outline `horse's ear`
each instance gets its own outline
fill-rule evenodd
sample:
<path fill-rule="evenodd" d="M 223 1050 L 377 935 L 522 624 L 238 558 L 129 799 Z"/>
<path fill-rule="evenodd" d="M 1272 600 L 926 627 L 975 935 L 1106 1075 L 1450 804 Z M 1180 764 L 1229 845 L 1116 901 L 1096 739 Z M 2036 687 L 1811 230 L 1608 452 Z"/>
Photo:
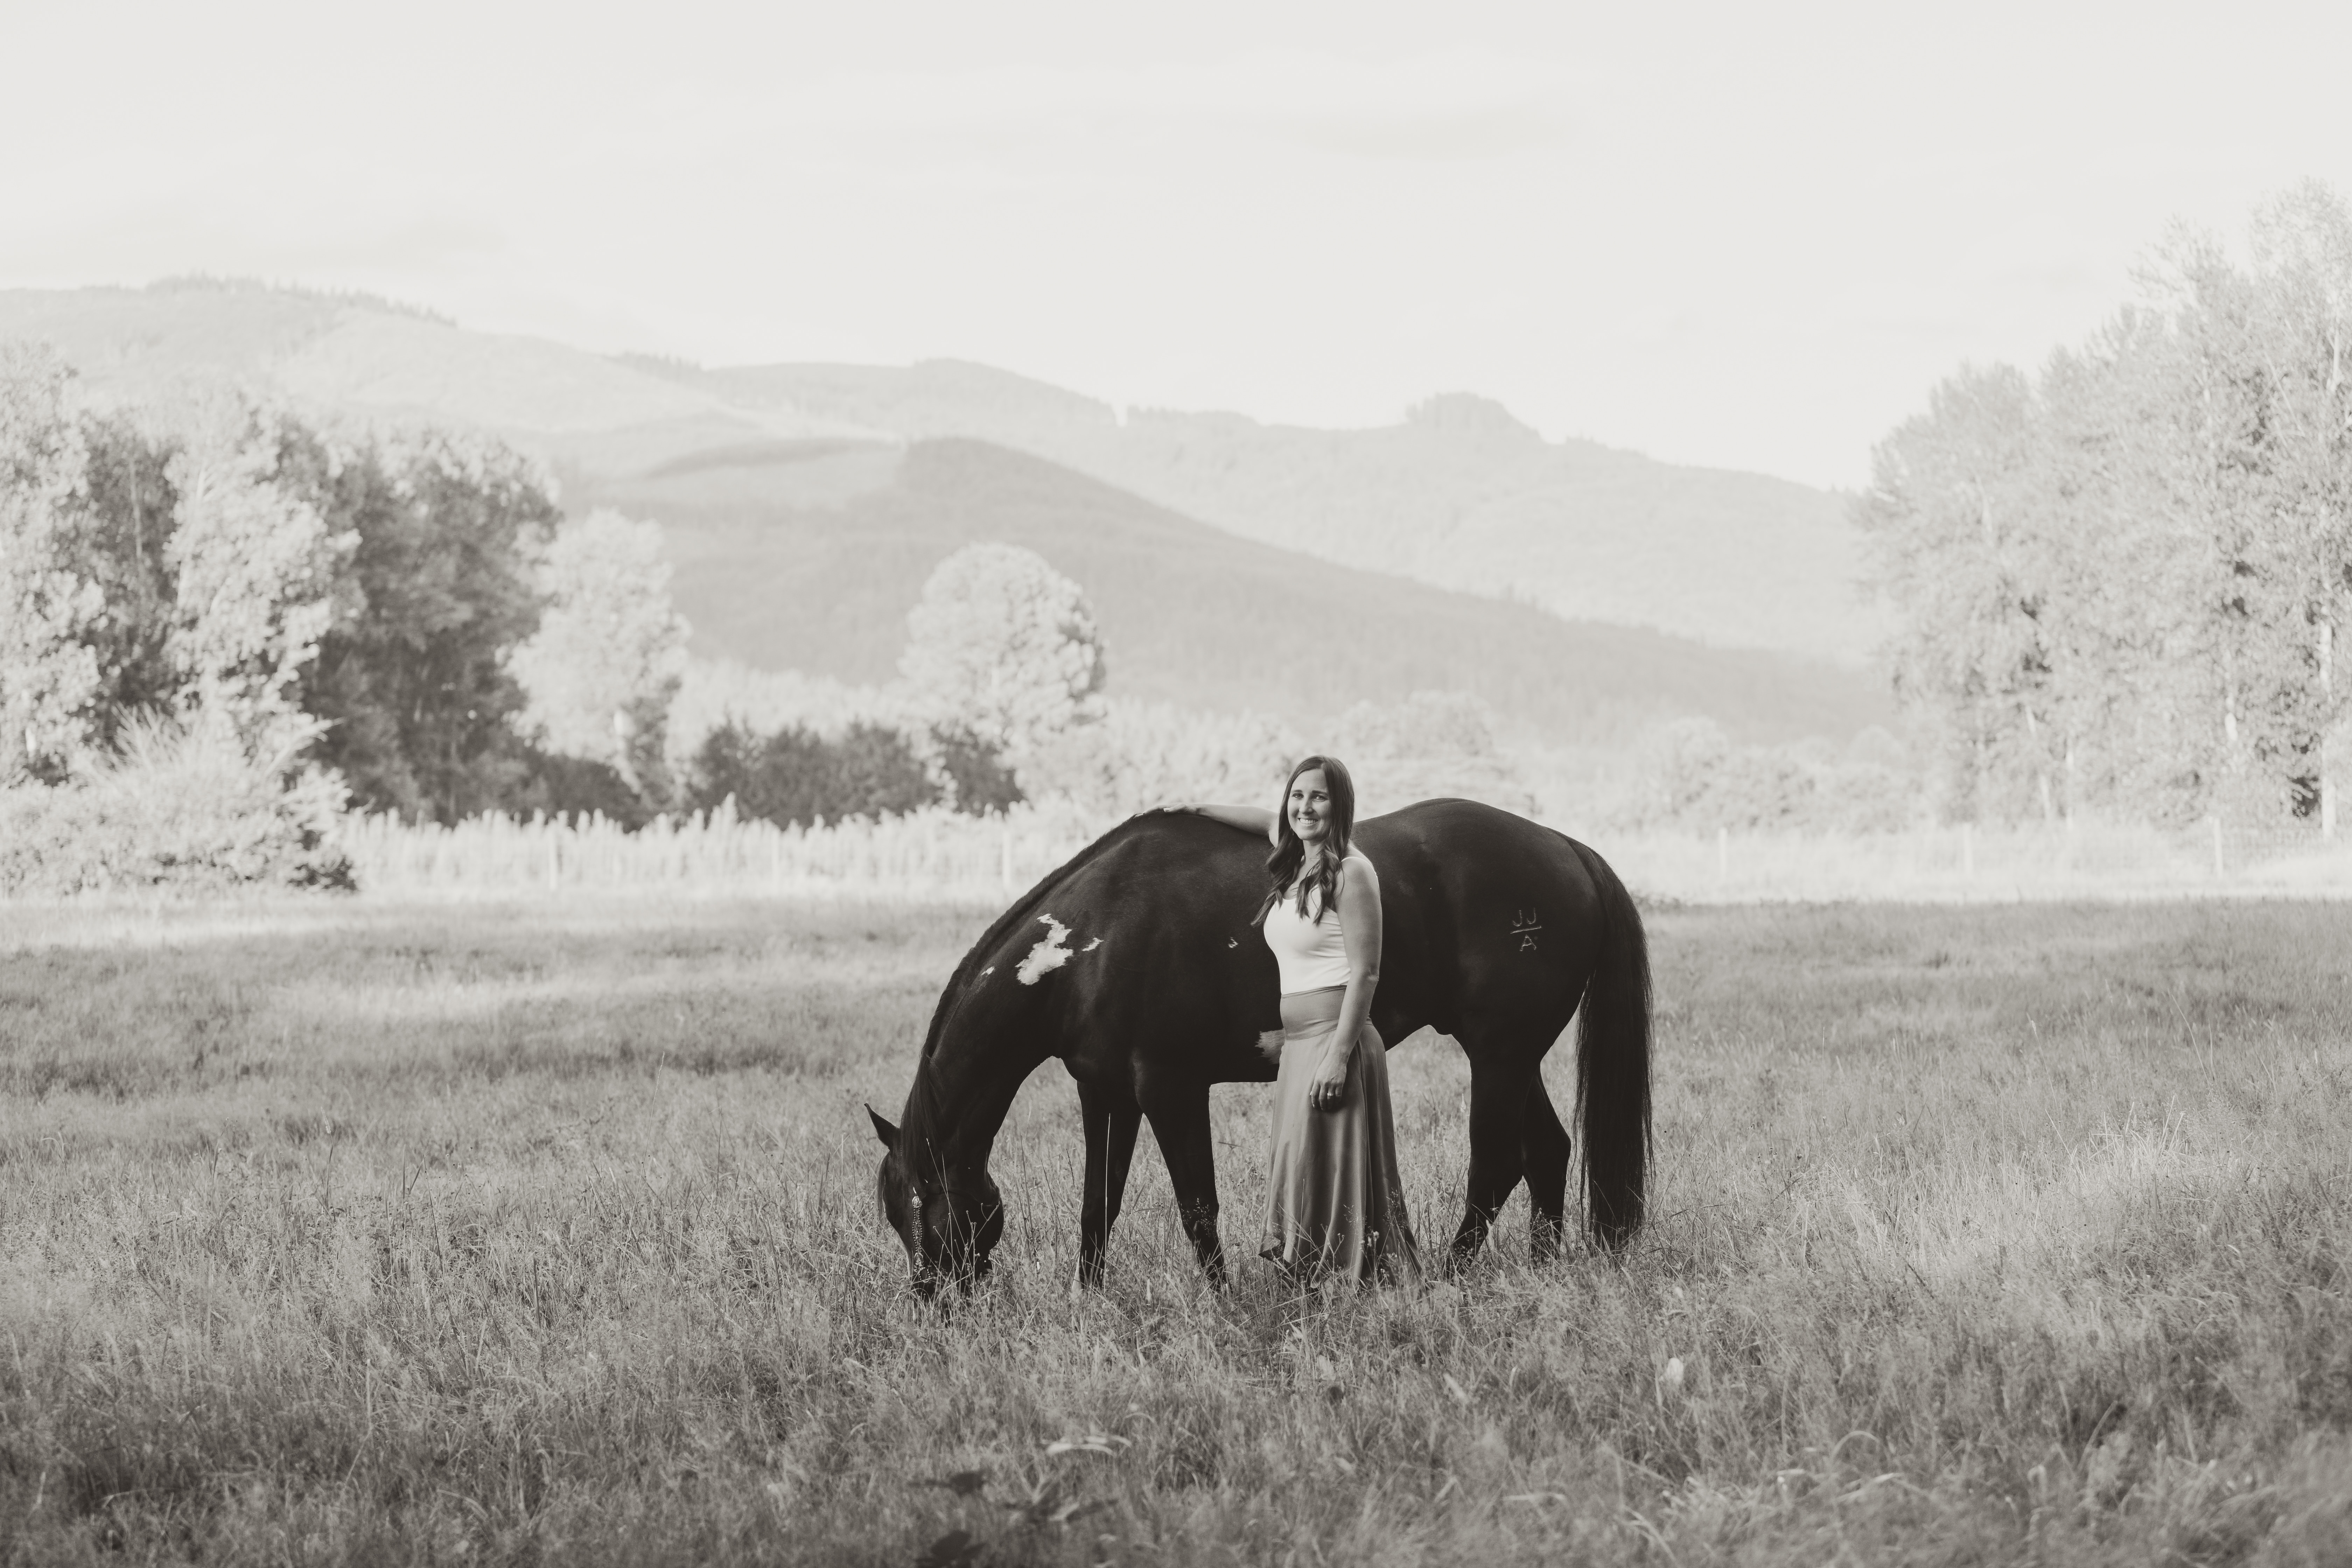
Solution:
<path fill-rule="evenodd" d="M 898 1135 L 898 1129 L 874 1110 L 870 1104 L 866 1107 L 878 1138 L 885 1147 L 895 1152 Z"/>

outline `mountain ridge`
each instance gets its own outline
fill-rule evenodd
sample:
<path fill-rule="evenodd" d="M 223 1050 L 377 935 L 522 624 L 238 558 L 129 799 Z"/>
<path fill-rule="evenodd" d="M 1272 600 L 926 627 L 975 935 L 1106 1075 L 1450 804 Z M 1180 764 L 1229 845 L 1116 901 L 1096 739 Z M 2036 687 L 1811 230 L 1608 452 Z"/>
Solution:
<path fill-rule="evenodd" d="M 1854 617 L 1839 618 L 1835 578 L 1852 565 L 1842 503 L 1782 481 L 1674 468 L 1593 442 L 1549 441 L 1491 400 L 1459 393 L 1426 399 L 1396 426 L 1332 432 L 1265 424 L 1241 414 L 1132 409 L 974 362 L 937 358 L 904 367 L 816 363 L 709 369 L 650 355 L 602 356 L 533 338 L 478 332 L 380 301 L 199 282 L 160 289 L 0 292 L 0 335 L 48 338 L 98 393 L 124 400 L 175 396 L 193 380 L 240 379 L 306 408 L 480 426 L 541 455 L 560 475 L 572 510 L 605 500 L 662 521 L 680 561 L 681 601 L 711 649 L 772 663 L 789 642 L 746 632 L 733 593 L 792 584 L 883 611 L 840 575 L 817 583 L 761 542 L 779 526 L 822 556 L 866 526 L 943 553 L 969 534 L 941 519 L 985 518 L 1007 538 L 1055 541 L 1045 552 L 1069 572 L 1072 552 L 1118 574 L 1069 517 L 1113 519 L 1118 536 L 1247 565 L 1251 582 L 1339 571 L 1402 617 L 1451 626 L 1476 647 L 1486 622 L 1517 628 L 1494 658 L 1564 660 L 1587 668 L 1554 694 L 1444 659 L 1429 667 L 1548 731 L 1622 731 L 1642 715 L 1706 711 L 1760 739 L 1814 728 L 1843 734 L 1890 713 L 1885 691 L 1855 661 Z M 924 443 L 962 440 L 1033 459 L 1045 468 L 972 459 L 959 470 L 989 491 L 960 497 L 903 477 Z M 873 661 L 865 632 L 848 628 L 836 649 L 799 646 L 800 667 L 851 678 Z M 693 567 L 722 538 L 747 552 L 730 570 L 722 562 L 698 606 Z M 1140 643 L 1179 668 L 1207 668 L 1179 638 L 1156 631 Z M 1242 543 L 1287 553 L 1281 563 L 1226 547 Z M 1013 496 L 1031 496 L 1047 521 L 1024 517 Z M 1402 596 L 1376 582 L 1418 584 L 1431 598 Z M 1595 669 L 1617 683 L 1613 699 L 1584 679 Z M 1797 506 L 1793 525 L 1756 497 Z"/>
<path fill-rule="evenodd" d="M 1109 646 L 1110 694 L 1216 710 L 1255 710 L 1309 726 L 1361 700 L 1393 701 L 1419 689 L 1465 690 L 1486 700 L 1507 724 L 1551 743 L 1618 744 L 1657 718 L 1706 713 L 1743 741 L 1785 741 L 1813 733 L 1844 737 L 1891 716 L 1885 696 L 1859 677 L 1777 654 L 1719 651 L 1654 631 L 1566 622 L 1546 612 L 1315 560 L 1226 533 L 1030 454 L 964 437 L 929 437 L 898 447 L 814 442 L 748 450 L 738 463 L 685 458 L 658 474 L 587 483 L 571 503 L 661 518 L 670 549 L 673 600 L 694 626 L 697 650 L 762 668 L 793 668 L 862 685 L 888 679 L 925 578 L 938 561 L 961 545 L 991 539 L 1034 549 L 1085 588 Z"/>

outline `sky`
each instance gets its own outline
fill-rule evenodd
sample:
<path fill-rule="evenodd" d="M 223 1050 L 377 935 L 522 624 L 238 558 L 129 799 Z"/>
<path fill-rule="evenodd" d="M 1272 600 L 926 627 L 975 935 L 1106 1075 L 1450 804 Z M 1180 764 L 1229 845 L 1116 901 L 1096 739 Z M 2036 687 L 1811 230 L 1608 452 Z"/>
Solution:
<path fill-rule="evenodd" d="M 1088 4 L 551 5 L 0 2 L 0 288 L 133 284 L 192 271 L 376 293 L 434 309 L 468 327 L 703 362 L 980 360 L 1128 405 L 1231 409 L 1264 419 L 1334 427 L 1389 423 L 1432 393 L 1492 395 L 1544 433 L 1845 489 L 1867 482 L 1871 447 L 1963 362 L 2036 363 L 2135 298 L 2147 253 L 2178 222 L 2238 236 L 2256 204 L 2310 176 L 2352 193 L 2339 66 L 2352 47 L 2352 6 L 1483 5 Z"/>

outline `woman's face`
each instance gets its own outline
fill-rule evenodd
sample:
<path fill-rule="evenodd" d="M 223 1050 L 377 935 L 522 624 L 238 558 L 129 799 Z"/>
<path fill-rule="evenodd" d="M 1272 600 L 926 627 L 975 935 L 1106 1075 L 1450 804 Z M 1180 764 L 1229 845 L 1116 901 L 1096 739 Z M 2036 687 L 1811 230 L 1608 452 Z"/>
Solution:
<path fill-rule="evenodd" d="M 1293 830 L 1304 843 L 1312 846 L 1318 845 L 1328 834 L 1331 818 L 1331 805 L 1325 772 L 1318 768 L 1301 773 L 1292 782 L 1285 809 Z"/>

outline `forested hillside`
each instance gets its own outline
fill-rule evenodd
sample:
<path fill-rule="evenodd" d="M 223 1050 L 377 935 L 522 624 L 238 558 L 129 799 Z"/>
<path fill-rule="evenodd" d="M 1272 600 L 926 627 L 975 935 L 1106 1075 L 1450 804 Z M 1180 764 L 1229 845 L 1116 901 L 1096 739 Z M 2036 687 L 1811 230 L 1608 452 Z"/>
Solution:
<path fill-rule="evenodd" d="M 1618 743 L 1660 715 L 1710 714 L 1738 738 L 1771 742 L 1809 734 L 1844 737 L 1887 715 L 1891 705 L 1864 676 L 1780 655 L 1723 650 L 1636 628 L 1570 623 L 1525 605 L 1498 603 L 1335 565 L 1236 538 L 1035 458 L 975 440 L 935 439 L 899 448 L 832 442 L 782 443 L 685 458 L 640 479 L 573 481 L 570 502 L 662 519 L 677 573 L 672 592 L 695 629 L 697 650 L 769 668 L 798 668 L 861 683 L 888 677 L 926 573 L 963 544 L 995 539 L 1034 549 L 1086 587 L 1109 645 L 1111 693 L 1218 710 L 1255 710 L 1303 722 L 1360 700 L 1391 700 L 1423 689 L 1468 691 L 1555 742 Z"/>

